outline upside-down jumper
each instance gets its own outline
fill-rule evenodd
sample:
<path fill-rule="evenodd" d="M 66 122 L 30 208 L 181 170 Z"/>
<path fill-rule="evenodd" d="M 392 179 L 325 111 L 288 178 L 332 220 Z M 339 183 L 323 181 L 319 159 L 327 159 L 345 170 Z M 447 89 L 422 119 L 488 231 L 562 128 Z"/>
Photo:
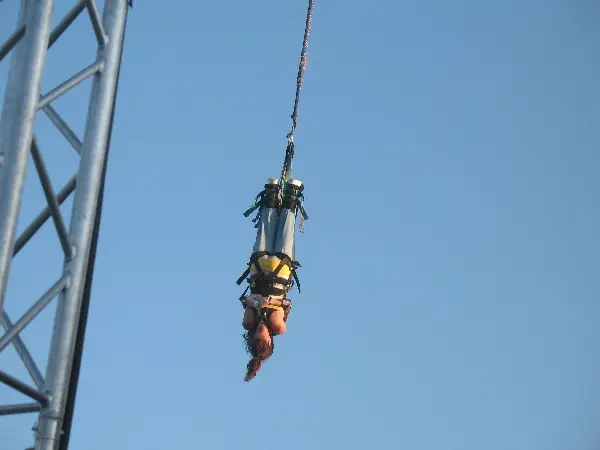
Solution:
<path fill-rule="evenodd" d="M 269 178 L 263 190 L 257 197 L 257 203 L 244 214 L 249 215 L 254 209 L 259 208 L 256 239 L 247 269 L 238 281 L 238 285 L 248 276 L 250 295 L 242 295 L 241 299 L 244 310 L 242 325 L 246 331 L 244 337 L 247 351 L 252 357 L 247 366 L 245 381 L 253 379 L 264 361 L 272 355 L 274 347 L 273 337 L 286 333 L 286 324 L 291 308 L 291 300 L 286 296 L 295 283 L 299 286 L 296 270 L 299 266 L 295 259 L 295 234 L 296 218 L 298 211 L 306 218 L 302 203 L 304 186 L 301 181 L 292 179 L 287 182 L 282 192 L 277 178 Z"/>

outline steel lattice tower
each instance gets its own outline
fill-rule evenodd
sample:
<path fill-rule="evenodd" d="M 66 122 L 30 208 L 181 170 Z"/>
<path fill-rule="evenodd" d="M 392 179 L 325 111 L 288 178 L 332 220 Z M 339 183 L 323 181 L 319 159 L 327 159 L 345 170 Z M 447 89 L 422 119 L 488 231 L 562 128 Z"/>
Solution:
<path fill-rule="evenodd" d="M 22 0 L 17 29 L 0 48 L 0 62 L 10 53 L 11 59 L 0 124 L 0 320 L 5 331 L 0 337 L 0 352 L 13 344 L 33 382 L 27 382 L 0 370 L 0 381 L 30 398 L 33 402 L 0 406 L 0 415 L 28 413 L 39 413 L 35 434 L 35 450 L 67 450 L 80 363 L 97 239 L 107 158 L 115 106 L 125 28 L 130 0 L 106 0 L 101 14 L 94 0 L 73 0 L 73 7 L 55 28 L 51 29 L 54 0 Z M 12 261 L 42 226 L 51 219 L 54 225 L 64 254 L 60 278 L 14 323 L 3 308 L 10 279 Z M 41 93 L 41 80 L 45 69 L 48 50 L 84 10 L 89 15 L 90 23 L 98 43 L 96 54 L 90 54 L 91 64 L 47 93 Z M 36 115 L 40 110 L 44 113 L 79 154 L 78 168 L 74 176 L 58 193 L 54 191 L 46 165 L 35 132 Z M 19 335 L 36 316 L 56 298 L 57 304 L 45 377 L 41 374 L 28 349 Z M 93 79 L 83 137 L 81 141 L 51 103 L 87 78 Z M 47 202 L 45 210 L 17 237 L 17 228 L 30 153 Z M 65 223 L 60 206 L 74 191 L 70 225 Z"/>

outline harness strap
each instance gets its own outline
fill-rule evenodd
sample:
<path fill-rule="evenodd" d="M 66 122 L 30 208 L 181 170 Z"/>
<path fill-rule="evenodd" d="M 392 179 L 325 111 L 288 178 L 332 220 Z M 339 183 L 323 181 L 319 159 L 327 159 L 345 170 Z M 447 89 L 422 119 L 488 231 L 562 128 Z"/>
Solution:
<path fill-rule="evenodd" d="M 290 312 L 292 308 L 292 301 L 286 298 L 282 299 L 273 298 L 270 296 L 265 297 L 260 295 L 260 300 L 256 299 L 252 302 L 247 301 L 250 297 L 245 295 L 248 289 L 244 293 L 240 298 L 243 308 L 250 308 L 257 313 L 259 309 L 262 309 L 266 307 L 273 306 L 282 308 L 284 313 L 284 321 L 287 321 Z"/>
<path fill-rule="evenodd" d="M 275 254 L 264 251 L 253 253 L 246 269 L 236 282 L 237 285 L 241 285 L 244 280 L 250 274 L 252 266 L 256 267 L 257 273 L 263 275 L 265 278 L 265 282 L 287 285 L 291 288 L 290 280 L 278 276 L 284 265 L 288 265 L 292 276 L 298 288 L 299 292 L 301 292 L 301 288 L 296 268 L 301 267 L 299 262 L 291 260 L 289 256 L 281 253 Z M 279 263 L 273 272 L 265 272 L 259 264 L 259 258 L 262 256 L 275 256 L 280 259 Z M 284 293 L 283 291 L 275 288 L 271 288 L 275 291 L 282 291 L 275 294 L 274 291 L 272 295 L 280 295 Z"/>
<path fill-rule="evenodd" d="M 256 310 L 257 316 L 262 323 L 264 324 L 268 331 L 271 337 L 272 343 L 274 334 L 272 330 L 271 326 L 267 318 L 263 308 L 258 309 L 260 310 Z"/>
<path fill-rule="evenodd" d="M 298 289 L 298 292 L 301 293 L 301 287 L 299 279 L 297 273 L 296 268 L 301 266 L 300 265 L 300 264 L 296 262 L 295 262 L 294 266 L 291 271 L 291 273 L 296 284 Z"/>
<path fill-rule="evenodd" d="M 303 194 L 301 200 L 299 197 L 298 202 L 298 208 L 300 212 L 302 220 L 308 220 L 309 218 L 307 214 L 303 204 L 304 197 Z"/>
<path fill-rule="evenodd" d="M 250 288 L 250 286 L 248 286 L 242 294 L 239 299 L 242 304 L 242 305 L 245 309 L 246 305 L 245 303 L 246 295 L 247 293 Z"/>
<path fill-rule="evenodd" d="M 273 273 L 275 277 L 283 267 L 284 265 L 288 265 L 290 269 L 291 274 L 298 288 L 298 291 L 301 292 L 301 288 L 299 279 L 297 273 L 297 268 L 302 266 L 299 262 L 292 260 L 289 256 L 285 254 L 280 253 L 275 255 L 280 259 L 280 262 Z M 289 284 L 291 289 L 291 284 L 289 280 L 284 284 Z"/>
<path fill-rule="evenodd" d="M 263 190 L 255 197 L 255 199 L 253 203 L 243 214 L 245 217 L 249 217 L 252 213 L 254 211 L 259 208 L 262 204 L 262 201 L 264 196 L 266 192 L 267 191 Z"/>
<path fill-rule="evenodd" d="M 278 265 L 272 273 L 273 278 L 274 277 L 278 277 L 277 276 L 283 267 L 283 266 L 287 264 L 287 259 L 288 259 L 287 255 L 283 258 L 278 255 L 273 255 L 280 259 L 280 261 Z"/>
<path fill-rule="evenodd" d="M 246 304 L 245 292 L 240 299 L 244 308 L 248 307 L 253 309 L 261 323 L 263 323 L 267 329 L 272 339 L 274 334 L 264 311 L 263 303 L 257 301 L 254 305 L 250 305 Z M 272 341 L 274 346 L 273 338 L 272 340 Z M 258 305 L 255 304 L 258 303 Z"/>
<path fill-rule="evenodd" d="M 244 280 L 249 274 L 251 269 L 248 267 L 236 282 L 237 285 L 241 285 L 241 284 Z"/>
<path fill-rule="evenodd" d="M 245 278 L 250 274 L 251 268 L 254 265 L 259 273 L 263 273 L 262 267 L 260 267 L 259 260 L 260 256 L 271 256 L 270 252 L 263 251 L 259 251 L 252 254 L 249 260 L 247 269 L 244 272 L 238 279 L 236 282 L 237 285 L 241 285 Z"/>

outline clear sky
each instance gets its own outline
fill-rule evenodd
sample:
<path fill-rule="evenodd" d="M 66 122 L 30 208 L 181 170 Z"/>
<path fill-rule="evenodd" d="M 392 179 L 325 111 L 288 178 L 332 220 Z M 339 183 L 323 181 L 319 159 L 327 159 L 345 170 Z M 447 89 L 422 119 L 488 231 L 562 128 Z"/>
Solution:
<path fill-rule="evenodd" d="M 358 450 L 597 450 L 600 445 L 600 326 L 599 170 L 600 120 L 599 4 L 588 0 L 422 1 L 316 1 L 307 72 L 301 102 L 294 175 L 305 182 L 309 219 L 297 245 L 303 293 L 295 295 L 288 333 L 277 341 L 276 352 L 252 384 L 242 383 L 245 368 L 237 278 L 245 268 L 255 230 L 242 215 L 268 176 L 279 175 L 291 113 L 307 1 L 261 1 L 182 2 L 136 1 L 129 20 L 94 289 L 71 448 L 75 450 L 133 449 Z M 61 274 L 60 246 L 50 223 L 14 262 L 5 308 L 14 320 Z M 46 91 L 94 60 L 93 34 L 84 15 L 51 51 L 42 90 Z M 41 114 L 35 127 L 57 191 L 76 168 L 76 154 Z M 23 449 L 32 442 L 33 415 L 0 419 L 0 450 Z M 46 362 L 53 311 L 51 307 L 22 334 L 41 366 Z M 82 136 L 89 82 L 57 101 L 55 106 Z M 19 231 L 37 214 L 44 200 L 31 164 Z M 7 37 L 15 25 L 18 0 L 0 2 L 0 37 Z M 12 349 L 0 354 L 0 368 L 30 381 Z M 1 387 L 0 403 L 25 401 Z M 58 1 L 54 24 L 72 3 Z M 2 84 L 9 64 L 0 64 Z"/>

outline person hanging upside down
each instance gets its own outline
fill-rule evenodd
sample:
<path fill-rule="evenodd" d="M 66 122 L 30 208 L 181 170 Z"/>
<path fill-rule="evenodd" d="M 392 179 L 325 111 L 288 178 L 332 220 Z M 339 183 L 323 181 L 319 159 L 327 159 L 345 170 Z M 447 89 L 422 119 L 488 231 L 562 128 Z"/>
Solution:
<path fill-rule="evenodd" d="M 273 337 L 286 333 L 286 324 L 291 307 L 291 300 L 286 297 L 295 282 L 299 286 L 296 270 L 300 265 L 295 261 L 295 228 L 297 211 L 301 212 L 303 219 L 307 218 L 302 203 L 304 187 L 300 181 L 291 179 L 286 184 L 282 196 L 278 178 L 269 178 L 264 190 L 258 196 L 254 206 L 244 213 L 246 217 L 259 207 L 256 241 L 246 270 L 238 280 L 238 286 L 248 276 L 250 295 L 243 295 L 240 299 L 244 308 L 242 325 L 245 330 L 244 338 L 247 352 L 253 357 L 248 361 L 245 382 L 254 378 L 264 362 L 272 355 L 274 348 Z"/>

